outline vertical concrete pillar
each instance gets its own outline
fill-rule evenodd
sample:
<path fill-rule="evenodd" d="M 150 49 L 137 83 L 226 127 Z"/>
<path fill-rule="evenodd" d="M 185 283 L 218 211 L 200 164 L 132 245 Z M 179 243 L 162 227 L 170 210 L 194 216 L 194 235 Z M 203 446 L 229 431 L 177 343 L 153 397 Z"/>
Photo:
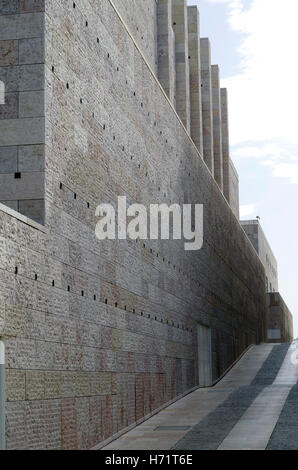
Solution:
<path fill-rule="evenodd" d="M 200 41 L 201 72 L 201 79 L 202 85 L 201 89 L 202 99 L 202 109 L 203 131 L 203 152 L 205 161 L 213 176 L 214 174 L 214 160 L 213 137 L 213 122 L 212 91 L 211 68 L 211 48 L 209 38 L 202 38 Z"/>
<path fill-rule="evenodd" d="M 230 190 L 229 192 L 230 184 L 230 165 L 229 161 L 230 157 L 229 140 L 229 130 L 228 107 L 228 96 L 227 89 L 221 88 L 221 111 L 222 133 L 222 147 L 223 169 L 223 191 L 226 198 L 229 203 L 230 201 Z"/>
<path fill-rule="evenodd" d="M 172 0 L 173 4 L 173 27 L 175 34 L 175 50 L 176 72 L 176 108 L 177 112 L 189 133 L 190 133 L 190 90 L 189 73 L 188 30 L 187 7 L 187 0 Z"/>
<path fill-rule="evenodd" d="M 214 158 L 214 175 L 215 179 L 218 184 L 219 188 L 223 191 L 223 169 L 222 146 L 222 134 L 221 111 L 220 81 L 220 73 L 218 65 L 212 65 L 211 69 L 212 83 L 212 98 L 213 120 L 213 136 Z"/>
<path fill-rule="evenodd" d="M 200 48 L 200 25 L 199 12 L 196 6 L 190 6 L 188 9 L 188 38 L 190 77 L 190 97 L 191 119 L 191 136 L 201 155 L 203 158 L 203 140 L 202 117 L 201 83 L 201 71 Z"/>
<path fill-rule="evenodd" d="M 157 9 L 157 43 L 158 65 L 158 78 L 166 93 L 173 105 L 176 106 L 176 100 L 175 96 L 176 90 L 176 81 L 175 58 L 175 36 L 173 28 L 172 4 L 172 0 L 158 0 Z"/>

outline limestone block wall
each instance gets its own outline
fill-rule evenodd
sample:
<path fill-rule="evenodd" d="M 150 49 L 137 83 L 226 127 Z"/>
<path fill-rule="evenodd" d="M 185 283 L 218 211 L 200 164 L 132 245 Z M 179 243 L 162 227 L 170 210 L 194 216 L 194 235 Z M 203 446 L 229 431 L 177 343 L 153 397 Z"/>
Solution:
<path fill-rule="evenodd" d="M 172 0 L 173 22 L 173 27 L 175 35 L 175 47 L 176 55 L 175 53 L 176 75 L 176 109 L 178 114 L 189 134 L 190 134 L 191 125 L 190 104 L 190 73 L 189 62 L 188 39 L 188 23 L 187 4 L 187 0 Z"/>
<path fill-rule="evenodd" d="M 239 189 L 239 177 L 236 169 L 230 157 L 229 161 L 230 175 L 229 196 L 229 200 L 230 206 L 234 214 L 239 221 L 240 218 L 240 210 Z"/>
<path fill-rule="evenodd" d="M 112 0 L 113 4 L 123 19 L 152 69 L 156 74 L 158 69 L 157 48 L 157 0 Z"/>
<path fill-rule="evenodd" d="M 241 224 L 259 256 L 262 263 L 265 269 L 266 279 L 266 292 L 278 292 L 279 288 L 278 283 L 278 264 L 270 245 L 258 220 L 249 220 L 245 221 L 241 221 Z"/>
<path fill-rule="evenodd" d="M 212 175 L 214 176 L 214 150 L 213 127 L 213 114 L 212 91 L 211 62 L 211 48 L 209 38 L 202 38 L 200 41 L 201 65 L 202 97 L 202 108 L 203 130 L 203 143 L 204 159 Z"/>
<path fill-rule="evenodd" d="M 43 222 L 44 218 L 44 144 L 45 140 L 44 119 L 45 114 L 44 105 L 44 2 L 20 1 L 0 1 L 0 80 L 5 84 L 5 104 L 0 106 L 0 201 L 23 214 L 39 222 Z"/>
<path fill-rule="evenodd" d="M 172 0 L 159 0 L 157 6 L 157 31 L 158 65 L 158 77 L 159 81 L 173 105 L 176 108 L 176 75 L 175 52 L 175 36 L 173 28 L 173 23 Z"/>
<path fill-rule="evenodd" d="M 230 202 L 230 157 L 229 134 L 229 125 L 228 102 L 228 94 L 227 89 L 221 88 L 220 93 L 221 111 L 221 115 L 222 147 L 222 151 L 223 173 L 223 192 L 228 202 Z"/>
<path fill-rule="evenodd" d="M 267 311 L 266 309 L 267 325 L 267 342 L 274 342 L 278 343 L 283 342 L 293 342 L 293 319 L 292 315 L 284 301 L 279 293 L 268 293 L 266 296 L 266 303 Z"/>
<path fill-rule="evenodd" d="M 200 22 L 199 13 L 197 7 L 193 6 L 194 7 L 188 7 L 188 46 L 189 50 L 190 82 L 190 98 L 191 120 L 191 136 L 201 155 L 203 158 L 203 139 L 202 116 L 202 107 L 201 84 L 201 71 L 200 48 Z"/>
<path fill-rule="evenodd" d="M 218 65 L 211 65 L 212 91 L 212 101 L 213 123 L 213 138 L 214 160 L 214 176 L 219 187 L 223 192 L 223 167 L 222 144 L 222 127 L 221 106 L 220 83 L 220 73 Z"/>
<path fill-rule="evenodd" d="M 264 268 L 205 164 L 109 0 L 81 0 L 73 1 L 47 0 L 45 16 L 45 76 L 46 130 L 45 153 L 45 227 L 34 226 L 30 221 L 0 207 L 0 333 L 6 336 L 7 362 L 7 449 L 88 449 L 124 430 L 176 397 L 198 385 L 198 359 L 197 326 L 202 324 L 212 329 L 213 380 L 217 379 L 248 345 L 264 341 L 265 299 L 265 275 Z M 100 202 L 116 203 L 117 197 L 127 195 L 128 203 L 204 203 L 204 247 L 194 254 L 184 250 L 184 241 L 98 241 L 95 236 L 95 209 Z"/>

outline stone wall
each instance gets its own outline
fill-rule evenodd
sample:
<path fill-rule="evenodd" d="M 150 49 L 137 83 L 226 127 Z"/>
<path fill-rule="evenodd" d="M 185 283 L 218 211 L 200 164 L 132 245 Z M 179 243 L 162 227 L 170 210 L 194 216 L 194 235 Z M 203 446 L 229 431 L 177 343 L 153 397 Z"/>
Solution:
<path fill-rule="evenodd" d="M 217 379 L 248 345 L 264 340 L 265 276 L 262 264 L 174 110 L 109 1 L 94 2 L 90 0 L 52 0 L 46 2 L 45 67 L 46 138 L 45 147 L 45 228 L 0 207 L 0 267 L 1 329 L 6 338 L 7 359 L 7 448 L 12 449 L 90 448 L 130 426 L 171 400 L 198 385 L 197 328 L 201 323 L 212 330 L 213 379 Z M 183 241 L 98 241 L 95 236 L 95 209 L 100 202 L 115 202 L 120 195 L 126 195 L 129 203 L 204 203 L 204 247 L 197 253 L 185 252 Z"/>
<path fill-rule="evenodd" d="M 201 72 L 200 45 L 200 19 L 197 7 L 193 6 L 188 7 L 188 37 L 189 55 L 190 77 L 190 99 L 191 121 L 191 136 L 201 156 L 203 156 L 203 124 L 202 115 Z"/>
<path fill-rule="evenodd" d="M 157 6 L 157 0 L 112 0 L 112 3 L 120 14 L 137 43 L 149 64 L 154 72 L 157 73 Z"/>
<path fill-rule="evenodd" d="M 239 221 L 240 217 L 240 210 L 239 189 L 239 177 L 236 169 L 230 157 L 229 159 L 229 203 L 232 210 L 234 214 Z"/>
<path fill-rule="evenodd" d="M 267 320 L 267 329 L 266 336 L 268 342 L 285 343 L 293 341 L 293 319 L 292 315 L 284 301 L 279 293 L 268 293 L 266 296 L 266 304 L 267 308 L 266 312 Z"/>
<path fill-rule="evenodd" d="M 229 123 L 228 100 L 228 94 L 227 89 L 221 87 L 220 94 L 221 109 L 222 143 L 222 149 L 223 171 L 222 175 L 223 177 L 223 192 L 228 202 L 230 203 L 230 179 L 231 181 L 230 172 L 230 154 L 229 131 Z"/>
<path fill-rule="evenodd" d="M 191 130 L 190 90 L 190 75 L 189 54 L 188 31 L 188 15 L 187 0 L 172 0 L 172 10 L 173 28 L 175 36 L 175 57 L 176 79 L 176 109 L 179 116 L 189 134 Z"/>
<path fill-rule="evenodd" d="M 201 82 L 202 88 L 201 92 L 202 100 L 202 115 L 203 137 L 203 152 L 204 160 L 210 171 L 213 176 L 215 175 L 214 168 L 214 149 L 213 126 L 213 114 L 212 91 L 211 62 L 211 45 L 208 38 L 202 38 L 200 41 L 201 67 Z"/>
<path fill-rule="evenodd" d="M 41 223 L 44 219 L 44 143 L 45 139 L 44 122 L 44 17 L 44 2 L 40 1 L 34 2 L 26 0 L 20 1 L 11 0 L 0 2 L 0 79 L 5 85 L 5 105 L 0 105 L 0 201 L 23 214 Z"/>
<path fill-rule="evenodd" d="M 278 266 L 277 261 L 261 226 L 259 220 L 249 220 L 247 221 L 241 221 L 241 224 L 247 235 L 254 247 L 259 256 L 262 263 L 265 269 L 266 279 L 266 292 L 278 292 Z"/>
<path fill-rule="evenodd" d="M 211 68 L 212 90 L 212 100 L 213 122 L 213 138 L 214 160 L 214 176 L 219 187 L 223 192 L 223 175 L 222 136 L 222 127 L 221 104 L 220 81 L 220 73 L 218 65 L 212 65 Z"/>
<path fill-rule="evenodd" d="M 157 30 L 158 34 L 157 39 L 158 69 L 158 79 L 163 88 L 175 108 L 176 106 L 176 84 L 175 43 L 175 36 L 173 28 L 173 17 L 172 0 L 159 0 L 157 6 Z"/>

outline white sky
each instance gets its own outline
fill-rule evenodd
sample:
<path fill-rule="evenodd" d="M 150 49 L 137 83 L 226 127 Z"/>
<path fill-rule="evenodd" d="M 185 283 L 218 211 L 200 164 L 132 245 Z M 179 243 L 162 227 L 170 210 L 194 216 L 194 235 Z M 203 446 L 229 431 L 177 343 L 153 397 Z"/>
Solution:
<path fill-rule="evenodd" d="M 298 261 L 297 252 L 298 230 L 297 208 L 298 198 L 298 124 L 297 120 L 298 98 L 298 62 L 297 58 L 298 38 L 298 0 L 188 0 L 188 4 L 198 4 L 201 17 L 201 36 L 209 36 L 211 40 L 213 62 L 221 65 L 222 85 L 228 88 L 229 102 L 231 154 L 240 176 L 241 218 L 250 218 L 261 217 L 261 223 L 279 263 L 280 292 L 294 315 L 296 337 L 298 333 L 298 298 L 295 293 L 298 286 Z"/>

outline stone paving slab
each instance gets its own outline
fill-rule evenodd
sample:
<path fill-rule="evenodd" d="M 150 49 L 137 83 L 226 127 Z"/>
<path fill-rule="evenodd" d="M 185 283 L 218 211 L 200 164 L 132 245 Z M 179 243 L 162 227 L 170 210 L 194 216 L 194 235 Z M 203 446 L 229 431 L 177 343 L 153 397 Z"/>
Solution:
<path fill-rule="evenodd" d="M 249 444 L 246 442 L 250 437 L 249 428 L 247 424 L 247 419 L 251 425 L 252 418 L 251 414 L 246 415 L 247 411 L 251 408 L 256 399 L 261 395 L 266 386 L 273 383 L 284 361 L 289 349 L 289 344 L 282 344 L 274 347 L 269 354 L 250 385 L 238 388 L 221 404 L 203 420 L 199 423 L 182 439 L 173 448 L 181 450 L 215 450 L 220 448 L 222 442 L 232 433 L 229 440 L 223 444 L 222 449 L 243 448 Z M 266 446 L 273 429 L 267 424 L 264 429 L 271 429 L 270 435 L 265 437 L 266 441 L 260 442 L 260 436 L 250 444 L 253 449 L 257 442 L 259 446 Z M 259 432 L 261 422 L 256 423 L 256 415 L 254 423 Z M 264 403 L 264 397 L 262 397 L 260 402 Z M 271 415 L 273 411 L 271 409 L 270 424 L 272 419 Z M 252 430 L 256 435 L 256 429 Z M 279 402 L 279 395 L 276 400 Z M 281 407 L 278 414 L 274 416 L 278 417 Z M 262 437 L 264 432 L 260 432 Z M 283 403 L 286 398 L 285 394 Z"/>
<path fill-rule="evenodd" d="M 193 427 L 199 423 L 211 413 L 241 386 L 248 386 L 254 379 L 272 351 L 275 346 L 271 344 L 263 344 L 265 345 L 252 347 L 240 360 L 230 372 L 213 388 L 199 389 L 175 403 L 151 418 L 147 421 L 106 446 L 103 450 L 157 450 L 161 449 L 165 450 L 170 449 L 186 435 L 188 431 L 172 431 L 156 432 L 155 429 L 159 426 L 185 426 L 189 425 Z M 255 393 L 250 397 L 247 407 L 252 402 L 256 395 Z M 232 404 L 235 397 L 233 395 L 231 401 Z M 233 427 L 232 423 L 229 428 Z"/>
<path fill-rule="evenodd" d="M 267 446 L 267 450 L 298 450 L 298 389 L 297 376 L 294 375 L 294 381 L 296 377 L 296 382 L 289 393 L 281 414 Z M 294 373 L 290 374 L 294 367 L 297 369 L 298 366 L 289 361 L 287 372 L 287 376 L 283 370 L 278 376 L 276 381 L 285 380 L 287 383 L 291 381 Z M 289 352 L 292 355 L 297 359 L 298 350 L 298 342 L 295 342 Z M 297 351 L 297 355 L 294 355 L 295 350 Z"/>

